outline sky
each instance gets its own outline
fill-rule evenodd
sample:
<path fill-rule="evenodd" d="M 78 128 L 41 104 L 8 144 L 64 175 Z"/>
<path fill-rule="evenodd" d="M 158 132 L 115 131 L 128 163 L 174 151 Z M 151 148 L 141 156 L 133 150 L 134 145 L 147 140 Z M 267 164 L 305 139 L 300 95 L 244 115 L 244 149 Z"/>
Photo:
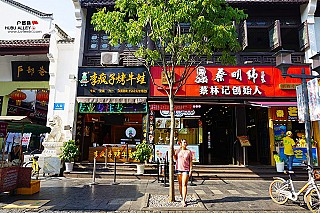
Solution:
<path fill-rule="evenodd" d="M 75 36 L 75 23 L 74 6 L 72 0 L 15 0 L 15 1 L 30 7 L 44 13 L 52 13 L 53 15 L 55 25 L 56 24 L 70 36 L 73 37 Z"/>

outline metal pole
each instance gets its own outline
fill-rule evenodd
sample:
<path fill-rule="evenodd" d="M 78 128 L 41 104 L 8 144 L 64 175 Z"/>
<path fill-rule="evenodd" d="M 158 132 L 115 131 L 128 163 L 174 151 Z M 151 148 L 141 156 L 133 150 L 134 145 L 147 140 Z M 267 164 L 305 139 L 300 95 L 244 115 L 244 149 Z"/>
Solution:
<path fill-rule="evenodd" d="M 310 137 L 311 135 L 311 130 L 310 132 L 311 127 L 309 109 L 309 100 L 308 95 L 306 78 L 302 78 L 302 90 L 304 98 L 305 109 L 304 113 L 305 125 L 305 133 L 307 145 L 307 152 L 308 156 L 307 161 L 308 159 L 308 165 L 310 165 L 313 169 L 313 163 L 312 146 Z M 305 75 L 305 68 L 302 68 L 301 74 L 304 75 Z"/>
<path fill-rule="evenodd" d="M 157 164 L 157 178 L 159 184 L 160 181 L 160 165 L 158 157 L 156 162 Z"/>
<path fill-rule="evenodd" d="M 93 168 L 93 179 L 91 185 L 94 185 L 98 183 L 95 182 L 96 170 L 96 158 L 94 158 L 94 160 L 93 165 L 94 163 Z"/>
<path fill-rule="evenodd" d="M 126 163 L 129 163 L 128 156 L 128 143 L 126 143 Z"/>
<path fill-rule="evenodd" d="M 116 182 L 116 156 L 114 156 L 114 180 L 112 184 L 113 185 L 117 185 L 120 184 Z"/>
<path fill-rule="evenodd" d="M 107 147 L 105 150 L 105 167 L 103 168 L 107 168 Z"/>

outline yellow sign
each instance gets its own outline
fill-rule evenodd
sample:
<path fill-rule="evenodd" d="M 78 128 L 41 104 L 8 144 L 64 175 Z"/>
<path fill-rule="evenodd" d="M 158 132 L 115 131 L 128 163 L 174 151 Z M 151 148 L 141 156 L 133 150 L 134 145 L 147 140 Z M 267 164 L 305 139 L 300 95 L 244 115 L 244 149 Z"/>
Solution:
<path fill-rule="evenodd" d="M 282 83 L 284 84 L 279 84 L 279 88 L 283 90 L 292 90 L 297 88 L 295 87 L 301 84 L 297 83 Z"/>

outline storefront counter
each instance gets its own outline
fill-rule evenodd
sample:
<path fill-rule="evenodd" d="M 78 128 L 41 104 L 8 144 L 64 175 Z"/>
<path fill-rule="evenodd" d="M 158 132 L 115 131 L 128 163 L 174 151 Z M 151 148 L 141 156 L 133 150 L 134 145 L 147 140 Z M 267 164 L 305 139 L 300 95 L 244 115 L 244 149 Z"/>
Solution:
<path fill-rule="evenodd" d="M 93 162 L 95 157 L 96 157 L 101 153 L 100 157 L 98 159 L 97 157 L 97 162 L 105 162 L 105 156 L 107 156 L 107 162 L 114 162 L 114 157 L 116 157 L 116 161 L 119 162 L 137 162 L 129 157 L 134 150 L 135 152 L 135 146 L 137 145 L 128 145 L 128 151 L 127 149 L 127 145 L 117 144 L 106 144 L 106 146 L 93 147 L 89 147 L 89 162 Z"/>
<path fill-rule="evenodd" d="M 307 148 L 302 148 L 298 147 L 293 149 L 294 151 L 295 156 L 293 162 L 293 166 L 305 166 L 302 163 L 302 161 L 307 161 Z M 314 166 L 318 166 L 318 159 L 317 152 L 317 148 L 313 147 L 312 150 L 313 160 Z M 281 146 L 279 156 L 280 154 L 280 159 L 284 159 L 285 162 L 286 160 L 286 156 L 284 154 L 284 148 L 282 147 Z"/>

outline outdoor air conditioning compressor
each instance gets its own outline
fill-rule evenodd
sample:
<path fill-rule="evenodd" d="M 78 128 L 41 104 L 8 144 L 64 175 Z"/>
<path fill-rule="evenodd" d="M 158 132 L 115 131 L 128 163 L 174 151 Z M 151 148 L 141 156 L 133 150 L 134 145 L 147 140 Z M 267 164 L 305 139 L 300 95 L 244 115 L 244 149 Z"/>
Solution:
<path fill-rule="evenodd" d="M 107 65 L 115 65 L 119 64 L 119 52 L 102 52 L 101 55 L 101 64 L 102 66 Z"/>

